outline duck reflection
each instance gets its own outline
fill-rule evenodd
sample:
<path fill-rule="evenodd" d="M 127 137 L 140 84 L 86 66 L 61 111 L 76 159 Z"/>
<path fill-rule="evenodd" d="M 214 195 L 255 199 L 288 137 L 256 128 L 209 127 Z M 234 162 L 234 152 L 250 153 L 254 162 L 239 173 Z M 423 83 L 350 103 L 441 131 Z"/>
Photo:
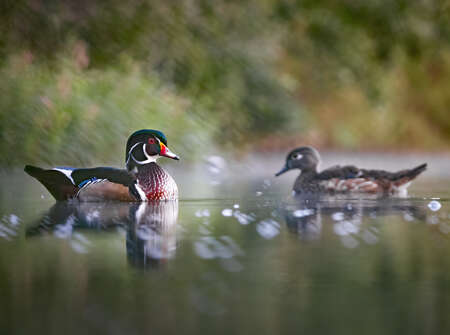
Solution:
<path fill-rule="evenodd" d="M 176 249 L 176 224 L 178 216 L 178 201 L 168 201 L 168 202 L 130 203 L 109 202 L 101 203 L 75 202 L 58 202 L 34 225 L 27 229 L 26 234 L 29 237 L 44 234 L 49 232 L 61 238 L 71 238 L 75 236 L 80 236 L 79 231 L 86 229 L 104 231 L 113 231 L 119 229 L 126 230 L 126 250 L 129 263 L 140 268 L 154 268 L 167 263 L 168 260 L 174 257 Z M 79 246 L 73 249 L 82 252 L 83 249 Z"/>
<path fill-rule="evenodd" d="M 295 198 L 284 204 L 282 210 L 282 214 L 290 231 L 297 234 L 305 239 L 316 239 L 320 237 L 323 225 L 329 223 L 333 224 L 333 229 L 335 234 L 343 237 L 357 235 L 364 239 L 367 243 L 376 243 L 377 228 L 374 224 L 376 219 L 380 217 L 393 216 L 398 216 L 406 221 L 423 220 L 427 217 L 423 208 L 406 199 L 355 199 L 349 199 L 334 197 L 309 199 Z M 366 220 L 371 220 L 369 225 L 362 225 Z"/>

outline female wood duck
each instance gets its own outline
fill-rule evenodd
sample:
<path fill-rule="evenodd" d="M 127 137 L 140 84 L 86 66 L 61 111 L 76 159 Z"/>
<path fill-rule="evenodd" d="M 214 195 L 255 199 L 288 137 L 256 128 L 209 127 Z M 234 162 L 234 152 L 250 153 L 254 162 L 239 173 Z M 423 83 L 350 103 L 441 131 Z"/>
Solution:
<path fill-rule="evenodd" d="M 406 195 L 407 189 L 413 179 L 426 169 L 427 164 L 423 164 L 411 169 L 403 170 L 396 172 L 389 172 L 381 170 L 371 170 L 361 169 L 354 166 L 335 166 L 320 172 L 316 171 L 321 158 L 318 151 L 311 147 L 299 147 L 290 152 L 287 157 L 285 166 L 274 176 L 278 176 L 289 170 L 294 169 L 300 169 L 301 173 L 293 186 L 294 194 L 329 193 L 378 193 Z"/>
<path fill-rule="evenodd" d="M 167 148 L 167 140 L 164 134 L 158 130 L 144 129 L 135 132 L 129 137 L 126 147 L 126 169 L 119 169 L 108 167 L 82 168 L 58 167 L 46 170 L 38 167 L 27 165 L 24 170 L 43 184 L 57 201 L 77 198 L 82 201 L 101 201 L 108 200 L 131 201 L 143 201 L 174 200 L 178 199 L 178 188 L 172 177 L 162 168 L 155 161 L 162 156 L 178 160 L 180 158 Z"/>

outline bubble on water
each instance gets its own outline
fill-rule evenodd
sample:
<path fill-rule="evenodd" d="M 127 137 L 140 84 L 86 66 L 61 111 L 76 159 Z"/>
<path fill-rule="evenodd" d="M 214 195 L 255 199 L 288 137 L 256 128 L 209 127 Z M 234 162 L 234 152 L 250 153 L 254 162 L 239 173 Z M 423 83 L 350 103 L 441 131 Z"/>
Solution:
<path fill-rule="evenodd" d="M 332 214 L 332 219 L 335 221 L 342 221 L 344 218 L 344 213 L 340 212 L 336 212 Z"/>
<path fill-rule="evenodd" d="M 214 155 L 210 155 L 212 156 L 207 157 L 206 161 L 208 170 L 211 174 L 220 174 L 225 167 L 226 163 L 225 159 L 220 156 Z"/>
<path fill-rule="evenodd" d="M 264 238 L 267 239 L 271 239 L 278 235 L 280 226 L 275 220 L 269 219 L 265 219 L 267 220 L 260 221 L 257 225 L 256 229 L 259 234 Z"/>
<path fill-rule="evenodd" d="M 88 252 L 87 248 L 83 245 L 77 241 L 73 240 L 70 243 L 71 246 L 74 251 L 78 253 L 85 254 Z"/>
<path fill-rule="evenodd" d="M 73 238 L 77 239 L 80 242 L 84 244 L 90 245 L 91 243 L 85 236 L 80 233 L 74 233 L 73 236 Z"/>
<path fill-rule="evenodd" d="M 45 197 L 42 193 L 40 197 L 42 198 L 40 199 L 45 199 Z"/>
<path fill-rule="evenodd" d="M 54 232 L 54 235 L 59 238 L 65 239 L 71 236 L 73 230 L 73 226 L 75 222 L 75 217 L 73 214 L 69 216 L 64 224 L 60 224 L 56 225 Z"/>
<path fill-rule="evenodd" d="M 353 207 L 350 203 L 346 205 L 347 210 L 349 210 L 349 211 L 353 209 Z"/>
<path fill-rule="evenodd" d="M 256 194 L 256 196 L 261 196 L 263 193 L 264 192 L 258 191 L 254 194 Z"/>
<path fill-rule="evenodd" d="M 378 238 L 375 234 L 368 230 L 364 230 L 362 234 L 361 235 L 364 241 L 368 244 L 375 244 L 378 242 Z"/>
<path fill-rule="evenodd" d="M 196 254 L 200 257 L 205 259 L 220 258 L 225 258 L 225 259 L 233 257 L 234 253 L 231 248 L 228 247 L 214 238 L 210 236 L 204 236 L 198 241 L 194 242 L 194 247 Z"/>
<path fill-rule="evenodd" d="M 244 254 L 243 250 L 239 247 L 235 241 L 229 236 L 224 235 L 219 238 L 223 241 L 233 250 L 234 254 L 239 255 L 244 255 Z"/>
<path fill-rule="evenodd" d="M 196 211 L 195 214 L 196 217 L 209 217 L 210 215 L 210 213 L 208 209 L 200 209 Z"/>
<path fill-rule="evenodd" d="M 359 229 L 359 227 L 353 223 L 349 221 L 341 221 L 335 224 L 334 224 L 333 228 L 335 233 L 340 236 L 345 236 L 350 234 L 354 234 L 358 233 Z"/>
<path fill-rule="evenodd" d="M 336 223 L 335 225 L 334 223 L 333 229 L 336 234 L 340 236 L 344 236 L 349 234 L 342 224 L 340 223 Z"/>
<path fill-rule="evenodd" d="M 18 216 L 14 214 L 10 214 L 9 219 L 9 223 L 14 226 L 18 225 L 20 221 L 19 217 Z"/>
<path fill-rule="evenodd" d="M 405 221 L 411 222 L 414 221 L 415 218 L 414 217 L 411 213 L 407 212 L 405 213 L 404 213 L 403 217 Z"/>
<path fill-rule="evenodd" d="M 442 206 L 440 202 L 436 200 L 432 200 L 432 201 L 428 203 L 428 208 L 432 211 L 438 211 Z"/>
<path fill-rule="evenodd" d="M 299 218 L 312 215 L 314 214 L 314 210 L 312 209 L 299 209 L 297 210 L 296 210 L 291 214 L 295 217 Z"/>
<path fill-rule="evenodd" d="M 215 258 L 215 255 L 213 251 L 209 248 L 208 244 L 202 241 L 198 241 L 194 243 L 194 249 L 196 254 L 200 257 L 204 259 L 211 259 Z"/>
<path fill-rule="evenodd" d="M 238 209 L 240 208 L 240 205 L 239 204 L 235 204 L 234 203 L 233 208 Z"/>
<path fill-rule="evenodd" d="M 221 213 L 222 213 L 223 216 L 227 217 L 231 217 L 233 214 L 233 210 L 228 208 L 224 209 L 223 209 Z"/>
<path fill-rule="evenodd" d="M 342 244 L 346 247 L 351 249 L 356 248 L 359 244 L 358 240 L 357 240 L 351 236 L 342 236 L 341 239 Z"/>
<path fill-rule="evenodd" d="M 347 231 L 351 234 L 357 234 L 359 231 L 359 227 L 352 222 L 348 221 L 342 221 L 341 223 L 346 231 Z"/>
<path fill-rule="evenodd" d="M 245 225 L 249 224 L 250 222 L 254 221 L 254 218 L 250 215 L 245 214 L 238 211 L 236 211 L 233 215 L 238 221 L 240 224 Z"/>

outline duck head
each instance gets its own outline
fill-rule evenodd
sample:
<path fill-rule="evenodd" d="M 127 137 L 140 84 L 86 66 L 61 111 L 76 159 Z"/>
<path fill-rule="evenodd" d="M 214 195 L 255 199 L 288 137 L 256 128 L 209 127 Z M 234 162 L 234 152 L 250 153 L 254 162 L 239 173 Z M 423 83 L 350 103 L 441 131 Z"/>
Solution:
<path fill-rule="evenodd" d="M 126 149 L 126 164 L 127 170 L 131 171 L 136 167 L 154 162 L 160 157 L 166 157 L 179 160 L 179 156 L 170 151 L 167 145 L 167 140 L 165 135 L 161 131 L 149 129 L 145 129 L 134 132 L 128 139 Z"/>
<path fill-rule="evenodd" d="M 285 165 L 279 172 L 274 175 L 278 176 L 290 170 L 295 169 L 299 169 L 303 171 L 311 171 L 317 172 L 317 167 L 320 162 L 320 156 L 317 150 L 311 147 L 300 147 L 291 151 L 287 156 Z"/>

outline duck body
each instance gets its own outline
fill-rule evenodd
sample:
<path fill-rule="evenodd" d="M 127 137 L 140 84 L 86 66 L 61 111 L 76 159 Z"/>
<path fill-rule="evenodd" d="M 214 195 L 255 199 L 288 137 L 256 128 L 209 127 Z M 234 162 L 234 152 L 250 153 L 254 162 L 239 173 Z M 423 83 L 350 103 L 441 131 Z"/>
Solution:
<path fill-rule="evenodd" d="M 172 153 L 167 147 L 167 140 L 160 131 L 145 129 L 133 133 L 128 140 L 126 151 L 126 169 L 120 169 L 108 167 L 84 168 L 59 167 L 44 169 L 29 165 L 25 166 L 25 172 L 40 181 L 53 196 L 56 200 L 61 201 L 72 199 L 77 199 L 81 201 L 107 201 L 111 200 L 132 202 L 139 201 L 178 200 L 178 188 L 171 175 L 156 163 L 157 158 L 163 156 L 178 160 L 178 156 Z"/>
<path fill-rule="evenodd" d="M 346 166 L 335 166 L 319 172 L 317 171 L 317 167 L 320 161 L 319 153 L 313 148 L 309 147 L 302 147 L 292 150 L 287 157 L 285 167 L 275 175 L 277 176 L 291 169 L 300 169 L 301 171 L 294 184 L 293 188 L 294 194 L 337 193 L 353 193 L 394 194 L 405 195 L 412 180 L 426 169 L 427 164 L 423 164 L 411 169 L 407 169 L 395 172 L 391 172 L 382 170 L 376 170 L 362 169 L 352 165 Z"/>

